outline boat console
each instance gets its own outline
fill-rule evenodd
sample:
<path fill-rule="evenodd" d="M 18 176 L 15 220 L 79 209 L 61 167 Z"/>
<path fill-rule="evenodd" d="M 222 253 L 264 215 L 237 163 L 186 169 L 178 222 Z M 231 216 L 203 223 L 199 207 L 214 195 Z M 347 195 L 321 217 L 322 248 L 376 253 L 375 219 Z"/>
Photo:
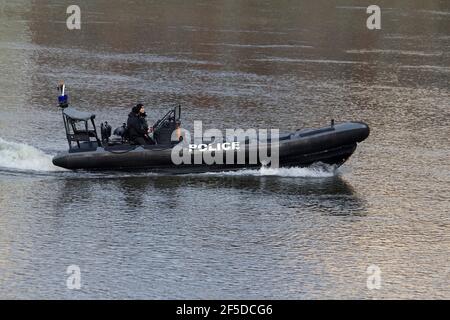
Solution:
<path fill-rule="evenodd" d="M 69 106 L 68 96 L 65 92 L 65 86 L 62 81 L 58 87 L 60 94 L 58 98 L 59 106 L 62 110 L 63 119 L 70 152 L 85 151 L 94 151 L 99 147 L 106 148 L 116 146 L 128 146 L 132 145 L 127 136 L 127 128 L 124 122 L 122 126 L 115 129 L 112 137 L 112 128 L 107 122 L 101 123 L 101 140 L 99 137 L 95 123 L 95 114 L 79 111 Z M 169 111 L 159 120 L 152 126 L 153 141 L 158 145 L 173 145 L 181 142 L 181 137 L 178 133 L 176 140 L 172 140 L 172 134 L 174 131 L 179 132 L 177 129 L 181 128 L 181 106 L 177 106 Z"/>

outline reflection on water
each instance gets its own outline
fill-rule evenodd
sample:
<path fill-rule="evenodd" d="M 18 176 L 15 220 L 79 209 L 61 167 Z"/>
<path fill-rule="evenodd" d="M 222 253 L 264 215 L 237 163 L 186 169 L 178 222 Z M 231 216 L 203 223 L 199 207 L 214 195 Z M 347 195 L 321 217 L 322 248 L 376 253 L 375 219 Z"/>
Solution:
<path fill-rule="evenodd" d="M 19 0 L 0 4 L 0 297 L 16 298 L 448 298 L 449 233 L 449 135 L 450 7 L 446 1 L 377 1 L 382 10 L 382 31 L 367 31 L 365 9 L 369 2 L 348 0 L 267 2 L 251 1 L 135 1 L 121 2 L 81 0 L 82 31 L 68 31 L 65 26 L 65 5 L 55 1 Z M 170 175 L 69 172 L 54 172 L 49 160 L 54 153 L 66 149 L 60 112 L 55 109 L 55 84 L 64 77 L 73 103 L 77 108 L 97 112 L 97 120 L 121 125 L 135 101 L 145 101 L 151 120 L 155 120 L 174 104 L 183 105 L 183 127 L 191 128 L 194 120 L 203 120 L 204 128 L 278 128 L 283 131 L 322 125 L 331 119 L 367 121 L 372 133 L 338 174 L 308 171 L 246 171 L 235 174 Z M 82 269 L 82 290 L 76 292 L 65 289 L 66 267 L 75 263 Z M 384 279 L 381 291 L 366 290 L 366 268 L 373 263 L 381 268 Z"/>
<path fill-rule="evenodd" d="M 2 225 L 13 243 L 4 242 L 10 252 L 18 244 L 22 252 L 16 256 L 3 255 L 4 263 L 17 263 L 14 268 L 23 272 L 13 272 L 3 278 L 6 286 L 14 286 L 18 295 L 23 297 L 26 284 L 36 290 L 47 284 L 56 291 L 44 295 L 70 297 L 70 293 L 58 285 L 58 277 L 54 270 L 63 270 L 66 263 L 86 265 L 86 284 L 90 288 L 74 295 L 79 297 L 95 295 L 115 297 L 183 297 L 190 288 L 189 282 L 196 281 L 199 291 L 193 295 L 200 298 L 209 295 L 217 298 L 222 295 L 232 297 L 240 284 L 233 282 L 234 278 L 247 282 L 261 272 L 268 278 L 275 268 L 285 268 L 294 261 L 303 261 L 307 269 L 309 262 L 303 256 L 303 250 L 291 249 L 304 241 L 302 234 L 322 228 L 340 214 L 357 217 L 365 211 L 364 201 L 359 198 L 351 186 L 342 177 L 314 178 L 232 176 L 159 176 L 112 178 L 54 178 L 50 176 L 32 179 L 23 175 L 4 175 L 0 187 L 2 194 L 7 194 L 4 189 L 12 186 L 23 189 L 23 194 L 5 201 Z M 139 289 L 136 272 L 145 272 L 144 281 L 147 287 Z M 259 297 L 256 287 L 236 295 Z M 268 288 L 265 296 L 280 295 L 279 287 Z M 211 281 L 217 281 L 217 286 L 224 288 L 221 294 L 207 283 Z M 287 272 L 284 277 L 271 279 L 274 285 L 276 279 L 286 281 L 294 275 Z M 125 281 L 130 281 L 133 289 L 122 287 Z M 28 278 L 28 272 L 39 275 L 32 279 Z M 229 263 L 235 271 L 228 274 Z M 101 274 L 108 267 L 108 275 Z M 113 270 L 109 270 L 108 264 L 113 265 Z M 17 212 L 29 212 L 17 216 Z M 27 206 L 38 209 L 30 211 Z M 264 200 L 264 208 L 259 204 Z M 44 257 L 52 257 L 50 262 Z M 301 295 L 309 296 L 307 291 Z M 26 239 L 28 244 L 22 243 Z"/>
<path fill-rule="evenodd" d="M 305 205 L 311 205 L 310 209 L 331 214 L 342 214 L 351 215 L 353 211 L 357 215 L 365 210 L 361 200 L 356 196 L 353 188 L 339 176 L 327 178 L 308 178 L 258 177 L 249 177 L 236 174 L 236 176 L 217 176 L 211 177 L 198 175 L 194 176 L 174 176 L 132 177 L 113 179 L 89 179 L 90 183 L 86 185 L 86 179 L 65 180 L 58 201 L 59 211 L 64 211 L 66 207 L 81 200 L 96 204 L 100 197 L 105 197 L 101 204 L 106 201 L 113 202 L 120 200 L 124 201 L 124 209 L 138 209 L 142 207 L 148 194 L 160 197 L 161 203 L 167 204 L 169 208 L 178 206 L 186 189 L 202 190 L 202 193 L 215 192 L 219 190 L 233 192 L 237 191 L 241 194 L 251 194 L 263 197 L 273 198 L 278 206 L 290 208 L 301 207 Z M 102 187 L 111 186 L 114 191 L 114 199 L 105 190 L 100 196 L 97 189 Z M 214 204 L 216 199 L 212 198 L 202 202 L 205 206 Z"/>

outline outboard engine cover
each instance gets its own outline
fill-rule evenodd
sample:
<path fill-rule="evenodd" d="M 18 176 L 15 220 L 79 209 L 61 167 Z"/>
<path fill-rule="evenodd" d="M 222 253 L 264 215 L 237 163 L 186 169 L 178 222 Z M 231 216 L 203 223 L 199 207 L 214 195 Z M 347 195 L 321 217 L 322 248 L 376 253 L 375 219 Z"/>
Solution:
<path fill-rule="evenodd" d="M 127 127 L 126 129 L 126 125 L 124 122 L 122 126 L 115 129 L 113 133 L 114 135 L 122 137 L 125 135 L 126 131 Z"/>
<path fill-rule="evenodd" d="M 126 123 L 123 123 L 121 127 L 116 128 L 113 133 L 116 136 L 121 137 L 122 141 L 128 140 L 127 139 L 127 127 Z"/>

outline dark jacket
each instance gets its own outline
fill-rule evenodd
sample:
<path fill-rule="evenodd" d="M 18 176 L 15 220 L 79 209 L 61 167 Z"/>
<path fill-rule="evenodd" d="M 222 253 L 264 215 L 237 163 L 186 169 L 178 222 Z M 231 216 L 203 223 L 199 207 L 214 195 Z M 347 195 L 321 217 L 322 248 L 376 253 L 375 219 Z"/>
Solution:
<path fill-rule="evenodd" d="M 139 116 L 134 113 L 130 113 L 128 117 L 127 124 L 127 132 L 129 139 L 133 141 L 137 138 L 141 137 L 145 137 L 147 133 L 144 123 L 142 120 L 142 117 Z"/>
<path fill-rule="evenodd" d="M 147 133 L 149 129 L 149 127 L 148 123 L 146 119 L 147 115 L 146 113 L 142 114 L 141 114 L 138 116 L 141 122 L 141 125 L 145 131 Z"/>

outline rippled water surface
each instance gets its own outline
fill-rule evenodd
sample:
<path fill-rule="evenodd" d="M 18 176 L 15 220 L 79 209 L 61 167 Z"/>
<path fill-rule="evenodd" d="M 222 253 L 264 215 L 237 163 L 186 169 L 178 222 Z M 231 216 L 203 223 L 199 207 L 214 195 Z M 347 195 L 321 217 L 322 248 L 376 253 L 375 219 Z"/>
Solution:
<path fill-rule="evenodd" d="M 371 31 L 366 28 L 366 1 L 140 1 L 77 0 L 82 12 L 82 30 L 69 32 L 66 27 L 66 6 L 58 1 L 0 0 L 0 298 L 274 298 L 301 299 L 334 298 L 450 298 L 450 129 L 450 7 L 448 1 L 378 1 L 382 11 L 382 30 Z M 278 128 L 282 131 L 326 125 L 330 119 L 367 121 L 372 134 L 338 172 L 310 168 L 245 170 L 231 173 L 164 175 L 148 172 L 126 173 L 63 172 L 51 164 L 52 155 L 67 148 L 60 113 L 55 106 L 55 84 L 62 78 L 68 84 L 73 105 L 82 110 L 96 112 L 98 120 L 121 125 L 135 101 L 145 101 L 151 120 L 157 120 L 171 105 L 182 104 L 184 127 L 192 128 L 194 120 L 202 120 L 204 128 Z M 81 267 L 81 290 L 68 290 L 66 269 L 70 264 Z M 366 270 L 372 264 L 381 269 L 381 289 L 368 291 Z"/>

